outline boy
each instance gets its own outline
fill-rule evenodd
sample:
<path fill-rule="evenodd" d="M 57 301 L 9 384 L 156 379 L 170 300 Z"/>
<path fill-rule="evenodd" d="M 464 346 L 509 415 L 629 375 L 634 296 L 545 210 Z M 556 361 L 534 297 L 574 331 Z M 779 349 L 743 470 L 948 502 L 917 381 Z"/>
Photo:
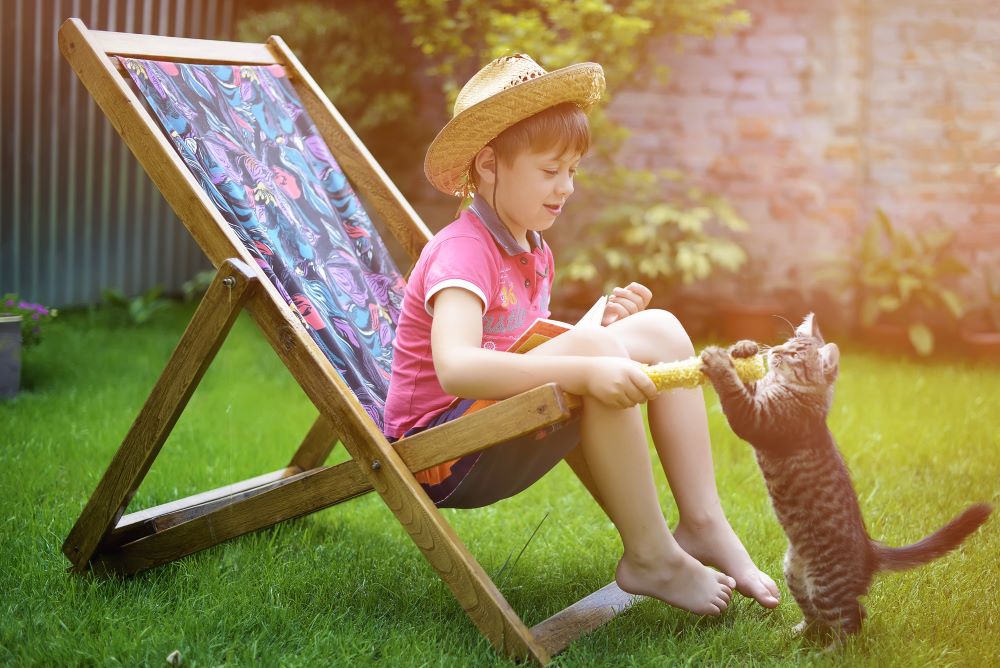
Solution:
<path fill-rule="evenodd" d="M 434 502 L 440 507 L 479 507 L 518 493 L 565 458 L 621 534 L 624 550 L 615 579 L 624 591 L 648 595 L 697 614 L 718 615 L 728 606 L 733 587 L 769 608 L 779 604 L 775 582 L 756 568 L 723 514 L 715 486 L 705 408 L 700 389 L 658 394 L 639 364 L 682 359 L 694 354 L 689 338 L 671 313 L 646 307 L 653 295 L 637 282 L 613 292 L 600 325 L 577 327 L 522 355 L 503 352 L 536 317 L 547 317 L 554 262 L 540 234 L 552 225 L 573 191 L 574 170 L 589 147 L 589 127 L 584 110 L 600 99 L 605 83 L 600 65 L 583 63 L 548 73 L 524 54 L 496 59 L 469 80 L 457 97 L 454 117 L 431 144 L 425 160 L 425 173 L 433 186 L 450 195 L 476 194 L 470 207 L 426 245 L 408 281 L 395 341 L 392 377 L 385 410 L 387 436 L 394 440 L 460 416 L 474 399 L 502 399 L 551 381 L 582 398 L 581 417 L 557 430 L 518 438 L 416 475 Z M 651 470 L 640 403 L 647 402 L 653 440 L 679 508 L 680 522 L 672 535 L 661 512 Z"/>

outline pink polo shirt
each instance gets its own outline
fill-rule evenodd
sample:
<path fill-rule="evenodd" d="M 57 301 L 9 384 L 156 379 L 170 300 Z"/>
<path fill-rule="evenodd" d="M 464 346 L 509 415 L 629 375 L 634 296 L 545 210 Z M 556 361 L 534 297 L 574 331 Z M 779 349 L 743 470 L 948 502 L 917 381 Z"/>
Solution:
<path fill-rule="evenodd" d="M 459 218 L 440 231 L 424 248 L 407 282 L 395 338 L 391 380 L 385 407 L 385 434 L 398 439 L 411 429 L 426 425 L 455 399 L 441 388 L 434 368 L 431 348 L 432 298 L 446 287 L 460 287 L 474 293 L 483 303 L 483 349 L 505 351 L 536 318 L 550 316 L 549 302 L 554 266 L 553 254 L 538 232 L 528 231 L 529 251 L 521 248 L 484 199 L 477 196 Z"/>

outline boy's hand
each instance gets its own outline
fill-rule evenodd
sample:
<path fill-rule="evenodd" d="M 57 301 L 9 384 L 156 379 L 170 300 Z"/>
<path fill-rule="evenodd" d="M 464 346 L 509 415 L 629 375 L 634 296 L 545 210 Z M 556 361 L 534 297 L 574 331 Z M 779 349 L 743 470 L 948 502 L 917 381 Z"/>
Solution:
<path fill-rule="evenodd" d="M 601 324 L 606 326 L 645 309 L 652 297 L 652 292 L 645 286 L 636 282 L 632 282 L 625 288 L 615 287 L 607 302 Z"/>
<path fill-rule="evenodd" d="M 614 408 L 628 408 L 655 398 L 658 393 L 654 383 L 644 371 L 639 363 L 626 358 L 610 357 L 595 357 L 590 359 L 587 368 L 586 394 L 594 397 L 603 403 Z"/>

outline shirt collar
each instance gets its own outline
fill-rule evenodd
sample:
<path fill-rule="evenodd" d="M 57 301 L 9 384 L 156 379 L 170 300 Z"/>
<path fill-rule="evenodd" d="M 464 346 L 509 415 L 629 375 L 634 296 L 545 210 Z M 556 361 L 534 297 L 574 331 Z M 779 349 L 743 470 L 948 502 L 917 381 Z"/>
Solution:
<path fill-rule="evenodd" d="M 484 198 L 476 193 L 469 208 L 484 224 L 498 245 L 505 250 L 507 254 L 513 256 L 526 252 L 514 238 L 509 229 L 504 225 L 495 211 Z M 540 231 L 528 230 L 526 236 L 529 246 L 529 252 L 541 247 L 543 241 Z"/>

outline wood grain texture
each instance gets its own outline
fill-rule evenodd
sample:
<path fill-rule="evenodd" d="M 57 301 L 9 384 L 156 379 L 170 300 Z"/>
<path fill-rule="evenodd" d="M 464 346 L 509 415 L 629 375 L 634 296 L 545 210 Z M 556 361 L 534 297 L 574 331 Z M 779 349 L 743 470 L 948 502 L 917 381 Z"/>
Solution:
<path fill-rule="evenodd" d="M 224 63 L 254 65 L 269 65 L 277 62 L 272 52 L 263 44 L 209 40 L 92 30 L 90 34 L 97 48 L 107 54 L 148 59 L 200 63 Z"/>
<path fill-rule="evenodd" d="M 233 260 L 222 264 L 152 391 L 86 506 L 63 545 L 63 551 L 78 571 L 84 569 L 96 548 L 118 521 L 229 331 L 244 302 L 258 284 L 256 274 L 241 262 Z M 231 280 L 232 286 L 224 285 Z"/>
<path fill-rule="evenodd" d="M 612 582 L 533 627 L 531 631 L 538 642 L 552 655 L 561 651 L 577 638 L 597 628 L 626 610 L 644 597 L 627 593 L 621 590 L 616 583 Z"/>
<path fill-rule="evenodd" d="M 279 481 L 300 473 L 301 469 L 294 467 L 288 467 L 225 486 L 124 515 L 115 527 L 108 535 L 99 547 L 98 552 L 106 550 L 154 533 L 164 527 L 173 525 L 207 512 L 216 507 L 230 504 L 242 495 L 262 491 Z"/>
<path fill-rule="evenodd" d="M 443 462 L 486 448 L 509 439 L 520 437 L 556 423 L 568 420 L 572 414 L 572 398 L 552 383 L 543 385 L 423 432 L 396 442 L 394 446 L 411 471 L 420 471 Z"/>
<path fill-rule="evenodd" d="M 239 498 L 232 504 L 215 507 L 205 513 L 120 546 L 112 547 L 95 555 L 93 562 L 95 571 L 112 571 L 123 574 L 134 573 L 180 558 L 237 536 L 273 525 L 283 520 L 298 517 L 348 499 L 370 488 L 364 475 L 352 461 L 332 467 L 324 467 L 296 474 L 269 484 L 261 491 Z"/>
<path fill-rule="evenodd" d="M 314 422 L 300 446 L 293 456 L 289 464 L 290 467 L 296 467 L 303 471 L 323 465 L 331 452 L 338 442 L 337 433 L 330 421 L 320 414 Z"/>
<path fill-rule="evenodd" d="M 271 35 L 267 43 L 287 70 L 292 84 L 320 133 L 355 189 L 375 212 L 414 261 L 432 235 L 413 208 L 402 195 L 312 77 L 280 37 Z"/>

